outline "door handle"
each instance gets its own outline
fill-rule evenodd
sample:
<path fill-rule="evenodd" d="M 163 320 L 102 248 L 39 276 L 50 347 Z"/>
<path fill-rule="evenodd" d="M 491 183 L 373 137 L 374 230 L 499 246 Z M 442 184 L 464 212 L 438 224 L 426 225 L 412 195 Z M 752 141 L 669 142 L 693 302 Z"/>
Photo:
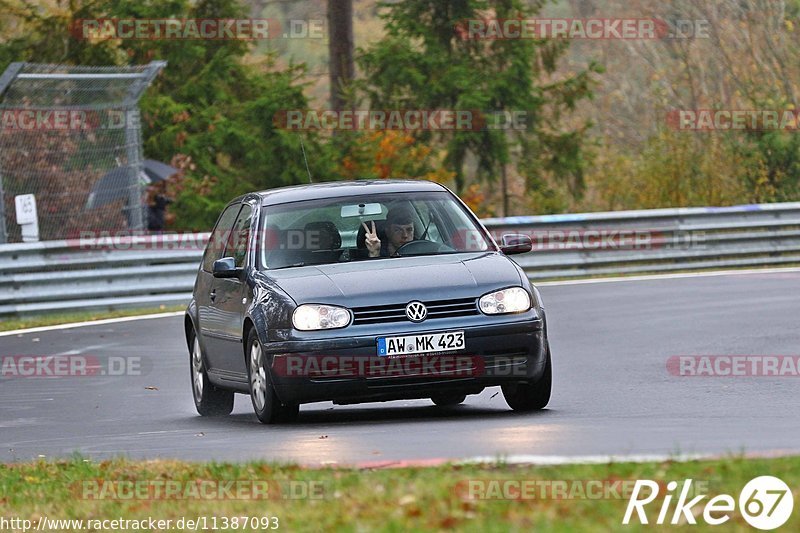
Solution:
<path fill-rule="evenodd" d="M 215 302 L 214 301 L 216 297 L 216 289 L 215 289 L 210 292 L 210 298 L 211 302 Z"/>

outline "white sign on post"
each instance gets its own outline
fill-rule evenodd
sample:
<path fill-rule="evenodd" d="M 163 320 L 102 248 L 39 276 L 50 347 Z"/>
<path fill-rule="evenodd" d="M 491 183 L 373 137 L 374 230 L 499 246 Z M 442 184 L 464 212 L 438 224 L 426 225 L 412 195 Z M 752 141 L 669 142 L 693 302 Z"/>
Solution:
<path fill-rule="evenodd" d="M 26 194 L 24 195 L 18 195 L 15 197 L 16 211 L 16 218 L 17 224 L 23 225 L 32 223 L 37 220 L 36 203 L 34 194 Z"/>
<path fill-rule="evenodd" d="M 38 220 L 35 197 L 33 194 L 26 194 L 15 196 L 16 218 L 17 224 L 21 225 L 22 238 L 23 242 L 35 242 L 39 240 L 39 235 Z"/>

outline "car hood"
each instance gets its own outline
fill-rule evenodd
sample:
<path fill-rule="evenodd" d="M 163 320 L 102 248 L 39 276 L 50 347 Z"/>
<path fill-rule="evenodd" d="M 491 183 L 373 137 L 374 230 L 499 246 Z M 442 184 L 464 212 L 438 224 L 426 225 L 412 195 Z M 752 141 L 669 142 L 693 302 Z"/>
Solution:
<path fill-rule="evenodd" d="M 517 266 L 505 256 L 497 252 L 486 253 L 480 253 L 392 258 L 281 269 L 264 273 L 292 297 L 297 304 L 308 303 L 327 303 L 354 307 L 408 302 L 412 300 L 430 301 L 446 299 L 477 297 L 491 290 L 520 285 L 521 277 Z"/>

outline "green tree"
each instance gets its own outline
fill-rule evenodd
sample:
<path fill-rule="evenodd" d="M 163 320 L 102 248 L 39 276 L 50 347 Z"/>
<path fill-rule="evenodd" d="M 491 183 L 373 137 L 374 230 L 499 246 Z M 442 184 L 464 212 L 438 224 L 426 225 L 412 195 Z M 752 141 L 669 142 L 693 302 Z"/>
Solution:
<path fill-rule="evenodd" d="M 525 130 L 484 128 L 479 131 L 423 132 L 419 134 L 423 140 L 441 143 L 446 152 L 445 164 L 455 175 L 456 191 L 462 191 L 467 181 L 469 160 L 475 160 L 474 178 L 493 181 L 508 163 L 515 163 L 531 185 L 541 186 L 545 176 L 568 183 L 572 192 L 579 196 L 583 187 L 583 169 L 586 162 L 583 150 L 585 127 L 564 131 L 553 124 L 566 112 L 571 112 L 578 101 L 591 95 L 591 74 L 600 69 L 594 64 L 575 74 L 550 80 L 568 43 L 554 40 L 486 40 L 464 38 L 468 21 L 477 19 L 494 20 L 532 17 L 542 8 L 543 1 L 525 2 L 518 0 L 401 0 L 384 4 L 381 15 L 386 26 L 386 36 L 366 49 L 359 49 L 358 62 L 366 78 L 359 89 L 374 108 L 395 109 L 445 109 L 525 112 Z"/>

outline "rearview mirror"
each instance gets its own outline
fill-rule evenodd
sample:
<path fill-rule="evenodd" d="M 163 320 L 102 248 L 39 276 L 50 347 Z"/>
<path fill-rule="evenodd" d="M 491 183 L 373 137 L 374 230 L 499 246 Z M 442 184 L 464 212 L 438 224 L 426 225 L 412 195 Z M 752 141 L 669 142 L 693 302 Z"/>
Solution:
<path fill-rule="evenodd" d="M 341 217 L 346 218 L 364 216 L 372 216 L 382 214 L 382 206 L 378 203 L 363 203 L 361 204 L 343 205 L 341 208 Z"/>
<path fill-rule="evenodd" d="M 236 268 L 234 257 L 225 257 L 214 261 L 212 271 L 214 278 L 234 278 L 239 276 L 241 269 Z"/>
<path fill-rule="evenodd" d="M 502 242 L 500 248 L 503 253 L 507 255 L 510 255 L 526 253 L 531 251 L 533 246 L 531 238 L 527 235 L 515 234 L 506 234 L 502 236 Z"/>

